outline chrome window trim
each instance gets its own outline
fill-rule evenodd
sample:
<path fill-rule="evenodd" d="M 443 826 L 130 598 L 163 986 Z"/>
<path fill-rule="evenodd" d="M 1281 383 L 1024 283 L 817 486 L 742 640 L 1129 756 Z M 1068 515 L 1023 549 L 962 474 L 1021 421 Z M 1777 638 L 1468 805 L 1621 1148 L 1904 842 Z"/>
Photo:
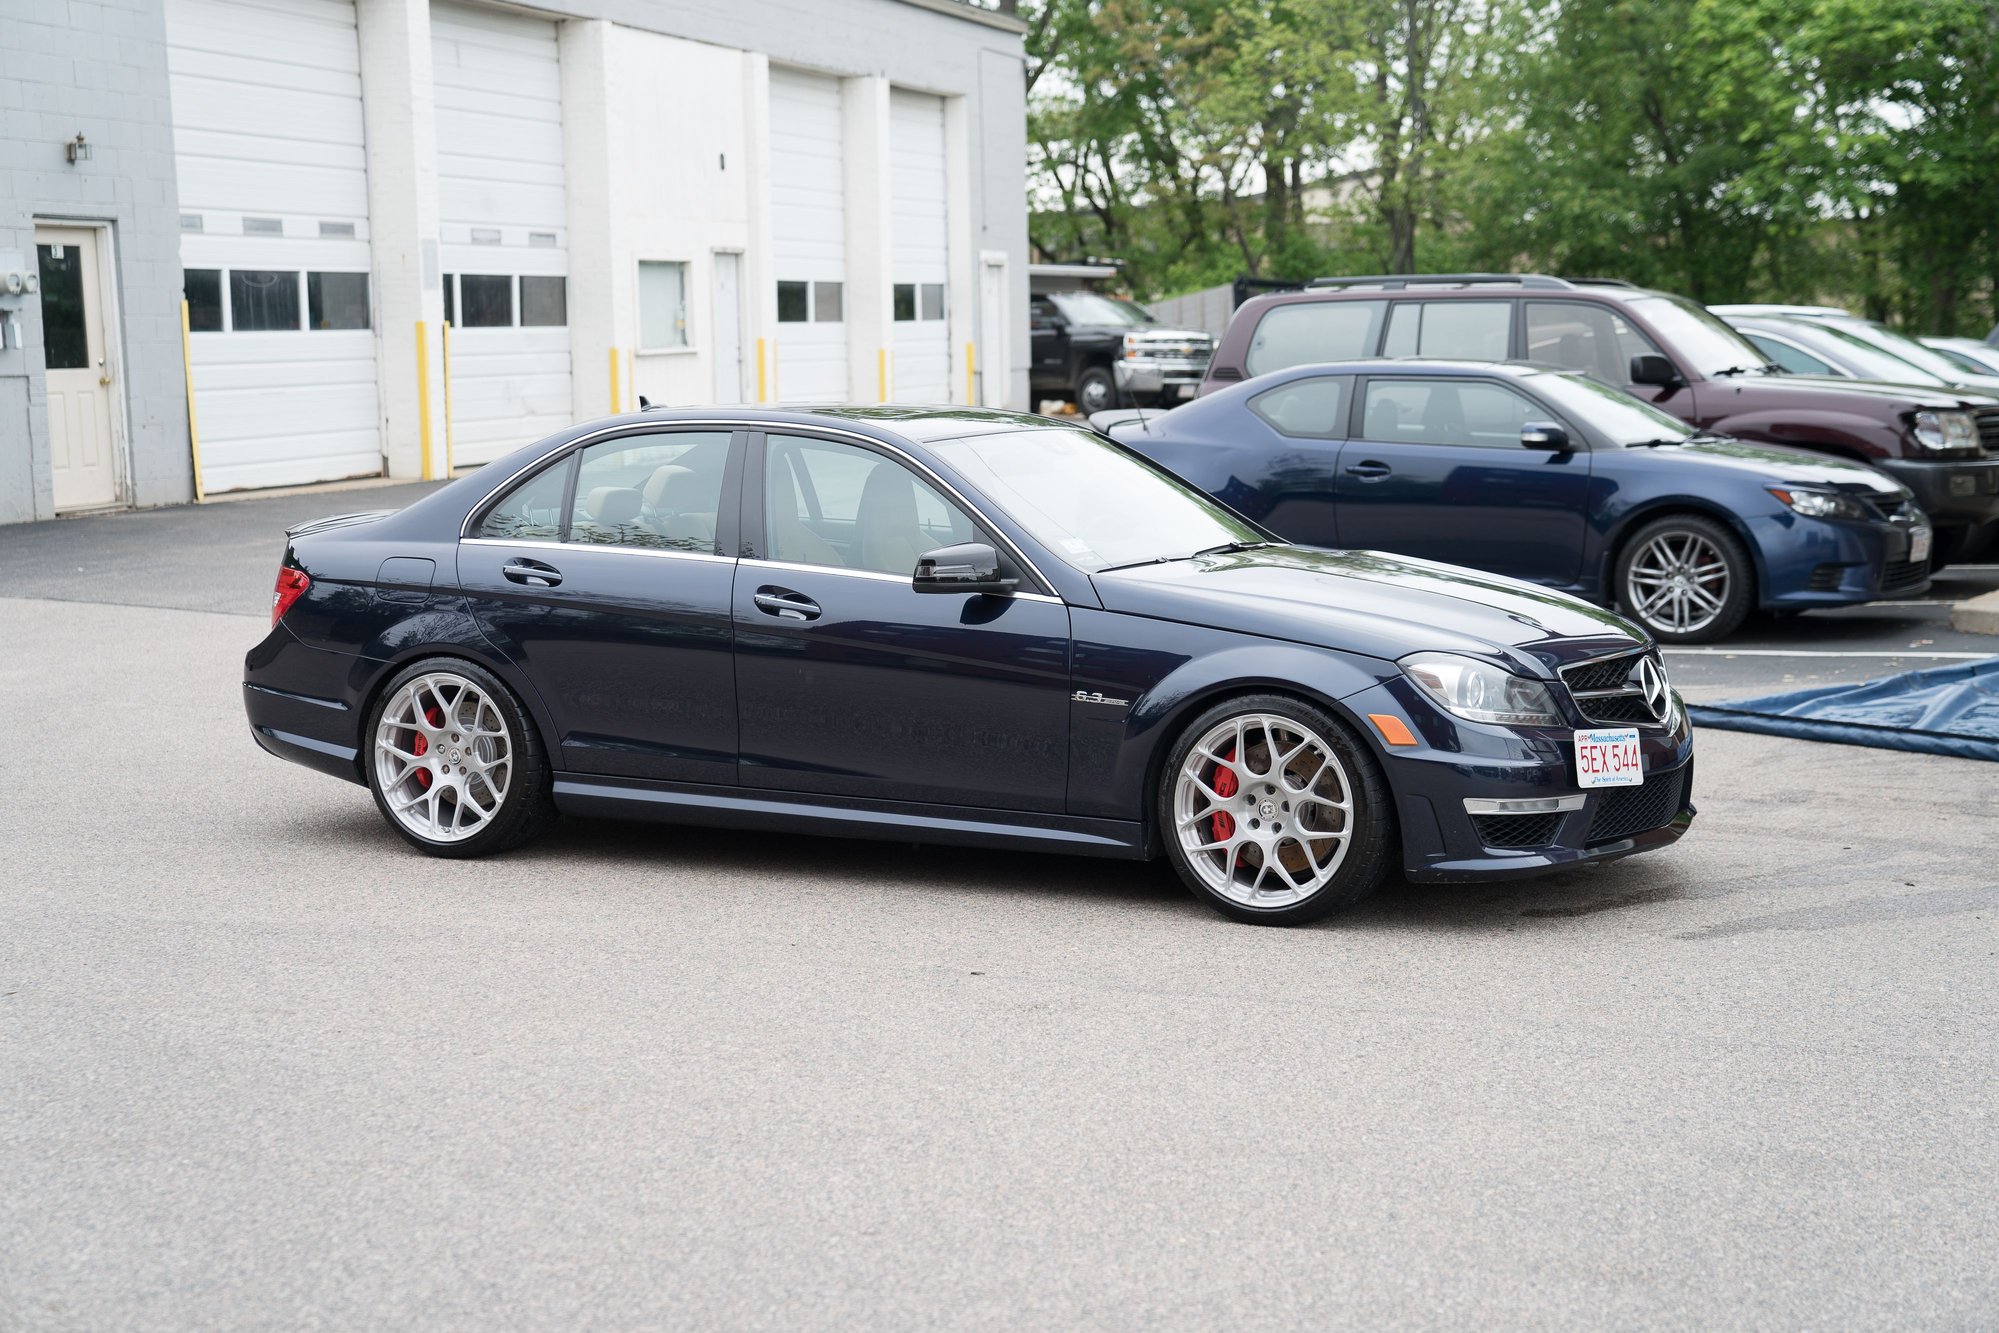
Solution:
<path fill-rule="evenodd" d="M 468 533 L 474 516 L 482 514 L 495 498 L 519 480 L 596 441 L 621 434 L 665 434 L 687 429 L 722 429 L 760 434 L 767 437 L 773 433 L 816 432 L 888 451 L 944 491 L 976 519 L 986 512 L 924 463 L 899 446 L 866 434 L 817 423 L 768 422 L 718 418 L 653 422 L 622 422 L 595 430 L 523 465 L 486 492 L 468 511 L 460 530 L 460 540 L 501 540 L 472 538 Z M 1047 592 L 1012 595 L 1041 597 L 1059 603 L 1063 599 L 1052 595 L 1055 585 L 1010 537 L 987 520 L 995 536 Z M 570 543 L 554 543 L 559 548 L 566 548 Z"/>
<path fill-rule="evenodd" d="M 813 574 L 841 575 L 891 583 L 911 588 L 913 575 L 903 576 L 878 571 L 839 566 L 827 566 L 744 557 L 739 563 L 744 567 L 750 567 Z M 1018 600 L 1027 600 L 1059 605 L 1067 605 L 1060 597 L 1030 591 L 1022 592 L 1018 591 L 999 595 Z"/>
<path fill-rule="evenodd" d="M 734 563 L 736 558 L 708 552 L 639 547 L 607 543 L 545 541 L 545 540 L 466 537 L 460 539 L 460 544 L 505 547 L 517 547 L 558 551 L 594 550 L 658 558 L 681 559 L 727 563 Z"/>

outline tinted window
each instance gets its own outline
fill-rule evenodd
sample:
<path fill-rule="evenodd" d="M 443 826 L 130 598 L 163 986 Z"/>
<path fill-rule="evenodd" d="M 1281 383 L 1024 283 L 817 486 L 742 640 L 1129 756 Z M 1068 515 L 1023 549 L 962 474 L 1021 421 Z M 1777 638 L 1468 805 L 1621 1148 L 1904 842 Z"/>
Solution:
<path fill-rule="evenodd" d="M 898 321 L 912 321 L 916 320 L 917 301 L 915 284 L 899 283 L 893 285 L 892 298 L 893 320 Z"/>
<path fill-rule="evenodd" d="M 1364 400 L 1363 437 L 1371 441 L 1516 448 L 1521 447 L 1521 427 L 1530 420 L 1545 419 L 1547 414 L 1518 393 L 1494 383 L 1428 380 L 1370 380 Z"/>
<path fill-rule="evenodd" d="M 231 315 L 231 328 L 235 331 L 287 331 L 300 329 L 299 274 L 294 271 L 231 270 L 229 274 Z"/>
<path fill-rule="evenodd" d="M 574 460 L 566 460 L 534 475 L 501 498 L 489 511 L 473 534 L 477 537 L 499 539 L 555 541 L 561 536 L 563 498 Z"/>
<path fill-rule="evenodd" d="M 514 323 L 513 298 L 513 278 L 505 275 L 461 275 L 459 279 L 463 321 L 463 327 L 511 327 Z"/>
<path fill-rule="evenodd" d="M 808 284 L 800 281 L 778 281 L 777 286 L 777 318 L 779 322 L 806 322 L 808 318 Z"/>
<path fill-rule="evenodd" d="M 531 327 L 566 326 L 566 278 L 559 276 L 525 275 L 520 278 L 521 312 L 521 325 Z"/>
<path fill-rule="evenodd" d="M 317 330 L 365 329 L 370 327 L 368 277 L 367 273 L 332 273 L 312 272 L 307 274 L 309 328 Z"/>
<path fill-rule="evenodd" d="M 1395 304 L 1381 355 L 1388 356 L 1414 355 L 1447 359 L 1491 361 L 1508 359 L 1512 303 L 1507 301 L 1403 301 Z"/>
<path fill-rule="evenodd" d="M 583 451 L 567 536 L 570 542 L 713 553 L 729 442 L 727 431 L 672 433 L 626 437 L 593 445 Z"/>
<path fill-rule="evenodd" d="M 89 365 L 87 326 L 83 294 L 81 256 L 77 246 L 37 246 L 46 369 L 50 370 L 81 369 Z"/>
<path fill-rule="evenodd" d="M 457 304 L 456 300 L 457 282 L 456 275 L 448 274 L 443 277 L 442 289 L 444 318 L 447 323 L 457 326 Z"/>
<path fill-rule="evenodd" d="M 183 276 L 183 294 L 188 303 L 189 328 L 191 332 L 207 332 L 220 331 L 224 328 L 222 298 L 221 274 L 219 270 L 185 270 Z"/>
<path fill-rule="evenodd" d="M 1375 355 L 1387 302 L 1383 301 L 1327 301 L 1276 306 L 1264 314 L 1254 333 L 1244 362 L 1252 376 L 1308 363 L 1338 361 Z"/>
<path fill-rule="evenodd" d="M 1341 438 L 1346 434 L 1346 397 L 1351 381 L 1347 377 L 1319 376 L 1293 382 L 1256 396 L 1250 400 L 1251 409 L 1280 432 L 1290 436 Z"/>
<path fill-rule="evenodd" d="M 918 557 L 936 548 L 975 539 L 978 531 L 970 518 L 911 470 L 883 456 L 855 446 L 807 438 L 771 436 L 767 452 L 765 493 L 766 541 L 770 559 L 825 567 L 858 569 L 906 576 L 913 574 Z"/>
<path fill-rule="evenodd" d="M 1745 337 L 1773 362 L 1793 373 L 1813 375 L 1829 375 L 1837 373 L 1829 364 L 1799 349 L 1754 331 L 1745 331 Z"/>
<path fill-rule="evenodd" d="M 1587 374 L 1614 386 L 1628 383 L 1630 357 L 1640 354 L 1657 354 L 1660 349 L 1609 307 L 1582 302 L 1532 302 L 1526 302 L 1527 359 Z"/>

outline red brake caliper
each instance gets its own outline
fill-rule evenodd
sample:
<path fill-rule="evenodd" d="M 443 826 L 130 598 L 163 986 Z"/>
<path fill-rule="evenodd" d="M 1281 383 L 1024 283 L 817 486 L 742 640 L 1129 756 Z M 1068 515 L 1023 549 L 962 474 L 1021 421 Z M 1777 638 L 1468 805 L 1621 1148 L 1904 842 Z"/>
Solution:
<path fill-rule="evenodd" d="M 417 783 L 422 790 L 429 790 L 434 780 L 434 776 L 428 768 L 418 769 L 416 775 Z M 441 726 L 442 720 L 441 711 L 434 704 L 424 710 L 425 720 L 433 727 Z M 414 755 L 420 758 L 428 752 L 427 738 L 420 733 L 416 736 L 413 748 Z"/>
<path fill-rule="evenodd" d="M 1213 789 L 1216 794 L 1225 799 L 1233 797 L 1238 789 L 1238 780 L 1233 769 L 1219 763 L 1214 766 L 1211 776 Z M 1221 842 L 1232 837 L 1235 830 L 1233 818 L 1225 811 L 1216 811 L 1211 818 L 1211 834 L 1214 841 Z M 1223 754 L 1223 759 L 1232 762 L 1235 754 L 1231 751 Z"/>

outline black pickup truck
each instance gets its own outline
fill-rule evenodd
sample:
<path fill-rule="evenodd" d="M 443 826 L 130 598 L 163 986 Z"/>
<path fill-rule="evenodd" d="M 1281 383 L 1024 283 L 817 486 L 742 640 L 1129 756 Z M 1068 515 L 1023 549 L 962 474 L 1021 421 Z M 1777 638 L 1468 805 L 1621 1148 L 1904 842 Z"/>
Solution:
<path fill-rule="evenodd" d="M 1203 332 L 1163 327 L 1137 303 L 1083 290 L 1033 295 L 1031 303 L 1031 386 L 1035 399 L 1061 398 L 1085 414 L 1121 406 L 1168 406 L 1195 396 L 1214 350 L 1214 338 Z"/>

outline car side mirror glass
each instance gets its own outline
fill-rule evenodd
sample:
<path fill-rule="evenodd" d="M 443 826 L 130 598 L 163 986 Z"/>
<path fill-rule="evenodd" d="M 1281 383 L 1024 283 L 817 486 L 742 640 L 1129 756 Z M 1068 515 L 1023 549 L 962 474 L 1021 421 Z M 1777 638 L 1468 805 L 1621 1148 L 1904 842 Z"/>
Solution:
<path fill-rule="evenodd" d="M 1679 387 L 1684 382 L 1670 359 L 1661 354 L 1647 353 L 1632 355 L 1629 365 L 1630 383 L 1668 388 Z"/>
<path fill-rule="evenodd" d="M 998 554 L 993 546 L 972 541 L 937 549 L 919 556 L 912 580 L 913 589 L 920 593 L 963 594 L 1002 594 L 1014 591 L 1018 580 L 1003 577 Z"/>
<path fill-rule="evenodd" d="M 1570 435 L 1563 426 L 1550 422 L 1527 422 L 1521 429 L 1521 442 L 1524 447 L 1555 452 L 1572 452 L 1574 448 Z"/>

